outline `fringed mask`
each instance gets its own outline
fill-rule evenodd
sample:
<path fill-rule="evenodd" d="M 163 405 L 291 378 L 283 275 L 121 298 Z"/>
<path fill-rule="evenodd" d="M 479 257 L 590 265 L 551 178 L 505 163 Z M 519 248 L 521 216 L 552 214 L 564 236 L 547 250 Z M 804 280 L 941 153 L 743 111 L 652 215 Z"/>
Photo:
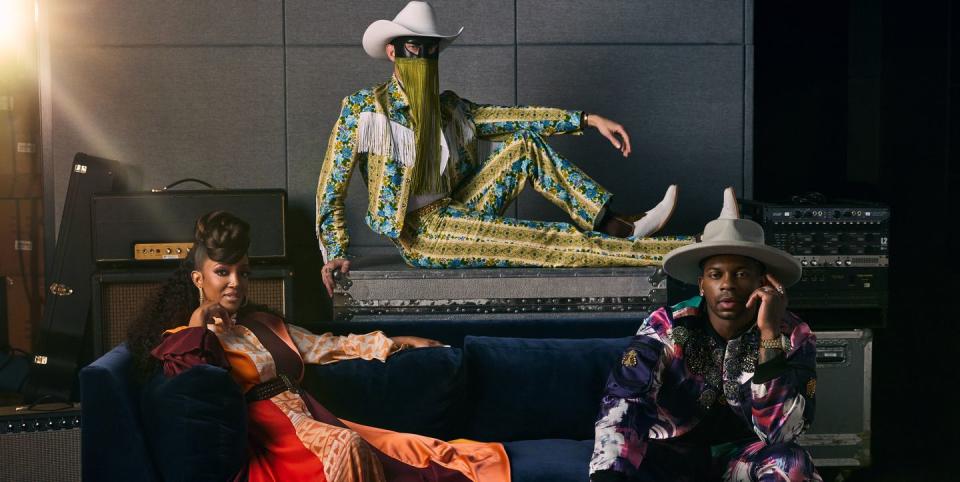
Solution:
<path fill-rule="evenodd" d="M 441 123 L 438 61 L 439 49 L 439 39 L 426 37 L 400 37 L 391 42 L 395 49 L 396 57 L 395 63 L 398 76 L 410 104 L 411 121 L 415 137 L 416 151 L 416 159 L 413 172 L 412 192 L 416 194 L 449 192 L 450 188 L 448 176 L 441 172 L 441 154 L 440 149 Z"/>

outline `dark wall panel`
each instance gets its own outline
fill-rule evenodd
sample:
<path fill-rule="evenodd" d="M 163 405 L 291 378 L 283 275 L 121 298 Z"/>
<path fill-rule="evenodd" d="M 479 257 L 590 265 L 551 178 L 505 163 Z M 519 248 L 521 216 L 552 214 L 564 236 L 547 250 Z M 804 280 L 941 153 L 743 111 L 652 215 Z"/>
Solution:
<path fill-rule="evenodd" d="M 408 2 L 404 0 L 385 0 L 359 2 L 350 0 L 287 0 L 286 5 L 286 32 L 288 45 L 354 45 L 358 48 L 367 26 L 379 19 L 392 20 Z M 454 34 L 462 25 L 465 29 L 456 42 L 462 45 L 512 45 L 514 41 L 514 2 L 510 0 L 487 0 L 483 1 L 458 0 L 432 2 L 442 34 Z M 361 49 L 354 55 L 363 55 Z"/>
<path fill-rule="evenodd" d="M 517 0 L 518 39 L 520 43 L 744 43 L 744 1 L 669 0 L 657 1 L 611 0 L 600 2 L 572 0 L 558 0 L 547 2 L 536 0 Z"/>
<path fill-rule="evenodd" d="M 60 218 L 73 154 L 80 151 L 137 165 L 143 170 L 145 186 L 161 186 L 185 177 L 200 178 L 219 186 L 235 188 L 284 187 L 286 183 L 284 141 L 282 49 L 277 47 L 195 48 L 93 48 L 59 49 L 51 53 L 53 100 L 52 152 L 56 219 Z"/>
<path fill-rule="evenodd" d="M 51 0 L 43 3 L 49 5 L 51 42 L 59 46 L 104 45 L 282 45 L 283 19 L 281 6 L 283 0 L 233 0 L 229 1 L 213 0 Z"/>
<path fill-rule="evenodd" d="M 616 195 L 615 207 L 622 211 L 643 211 L 656 204 L 669 184 L 680 184 L 680 200 L 671 231 L 696 232 L 719 212 L 722 187 L 733 184 L 740 191 L 743 186 L 743 158 L 744 59 L 742 46 L 632 46 L 520 46 L 518 55 L 519 103 L 558 106 L 600 114 L 621 123 L 631 136 L 633 154 L 625 159 L 594 129 L 588 129 L 583 137 L 559 136 L 551 140 L 552 145 Z M 520 216 L 538 219 L 564 220 L 563 214 L 531 191 L 523 194 L 518 203 Z"/>

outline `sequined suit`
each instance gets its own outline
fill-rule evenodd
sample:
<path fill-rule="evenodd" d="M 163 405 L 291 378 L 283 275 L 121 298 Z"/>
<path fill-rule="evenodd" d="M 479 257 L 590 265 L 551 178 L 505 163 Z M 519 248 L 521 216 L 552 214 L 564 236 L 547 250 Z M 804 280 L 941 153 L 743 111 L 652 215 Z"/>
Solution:
<path fill-rule="evenodd" d="M 340 115 L 332 131 L 318 181 L 316 222 L 317 234 L 325 261 L 346 256 L 349 240 L 345 223 L 344 202 L 352 172 L 357 165 L 368 191 L 367 226 L 395 242 L 408 265 L 432 268 L 507 266 L 567 267 L 659 264 L 666 252 L 693 241 L 690 237 L 622 239 L 592 231 L 611 194 L 545 143 L 544 137 L 556 134 L 581 134 L 582 112 L 540 107 L 505 107 L 476 104 L 447 91 L 441 94 L 442 131 L 441 142 L 442 171 L 449 177 L 452 192 L 439 195 L 435 202 L 410 210 L 412 175 L 415 155 L 408 100 L 395 76 L 388 82 L 347 96 L 341 104 Z M 544 196 L 565 211 L 574 224 L 528 221 L 503 217 L 504 210 L 519 194 L 527 180 Z M 503 142 L 488 158 L 480 159 L 476 145 L 481 138 Z"/>
<path fill-rule="evenodd" d="M 660 308 L 646 319 L 607 382 L 595 431 L 595 446 L 590 465 L 591 480 L 597 482 L 609 480 L 693 480 L 716 479 L 727 481 L 821 480 L 809 455 L 794 442 L 814 418 L 816 374 L 815 338 L 806 324 L 788 311 L 780 330 L 790 340 L 786 354 L 758 364 L 759 332 L 755 327 L 726 342 L 709 324 L 700 296 L 669 308 Z"/>

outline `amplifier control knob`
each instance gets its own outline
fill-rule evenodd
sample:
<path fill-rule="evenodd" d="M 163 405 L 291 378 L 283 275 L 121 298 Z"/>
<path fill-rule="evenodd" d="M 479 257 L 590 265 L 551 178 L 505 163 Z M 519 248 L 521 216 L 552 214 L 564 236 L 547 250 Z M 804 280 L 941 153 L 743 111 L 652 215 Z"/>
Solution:
<path fill-rule="evenodd" d="M 811 260 L 810 264 L 812 265 L 810 266 L 817 266 L 818 264 L 819 263 L 815 260 Z"/>
<path fill-rule="evenodd" d="M 801 264 L 802 266 L 806 266 L 808 265 L 808 261 L 806 260 L 801 260 Z"/>
<path fill-rule="evenodd" d="M 172 252 L 173 251 L 169 248 L 166 248 L 166 254 L 171 254 Z"/>
<path fill-rule="evenodd" d="M 852 266 L 852 261 L 849 259 L 848 258 L 845 262 L 845 265 L 848 266 Z"/>
<path fill-rule="evenodd" d="M 843 264 L 843 262 L 839 259 L 835 261 L 835 264 L 838 266 L 842 266 Z"/>
<path fill-rule="evenodd" d="M 177 248 L 176 251 L 177 254 L 181 254 L 182 253 L 182 249 L 181 248 Z"/>

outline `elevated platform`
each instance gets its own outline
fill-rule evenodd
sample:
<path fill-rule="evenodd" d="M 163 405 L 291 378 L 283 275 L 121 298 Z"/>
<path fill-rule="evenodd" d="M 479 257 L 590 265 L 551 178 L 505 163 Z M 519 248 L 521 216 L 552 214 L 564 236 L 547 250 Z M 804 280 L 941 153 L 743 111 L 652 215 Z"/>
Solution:
<path fill-rule="evenodd" d="M 356 322 L 386 320 L 405 321 L 487 321 L 590 320 L 600 316 L 608 320 L 635 320 L 644 318 L 649 311 L 667 303 L 667 276 L 657 267 L 633 268 L 579 268 L 557 269 L 535 268 L 459 269 L 420 269 L 407 266 L 398 254 L 379 253 L 366 255 L 353 262 L 349 274 L 339 279 L 334 298 L 334 317 L 336 321 L 352 321 Z"/>

